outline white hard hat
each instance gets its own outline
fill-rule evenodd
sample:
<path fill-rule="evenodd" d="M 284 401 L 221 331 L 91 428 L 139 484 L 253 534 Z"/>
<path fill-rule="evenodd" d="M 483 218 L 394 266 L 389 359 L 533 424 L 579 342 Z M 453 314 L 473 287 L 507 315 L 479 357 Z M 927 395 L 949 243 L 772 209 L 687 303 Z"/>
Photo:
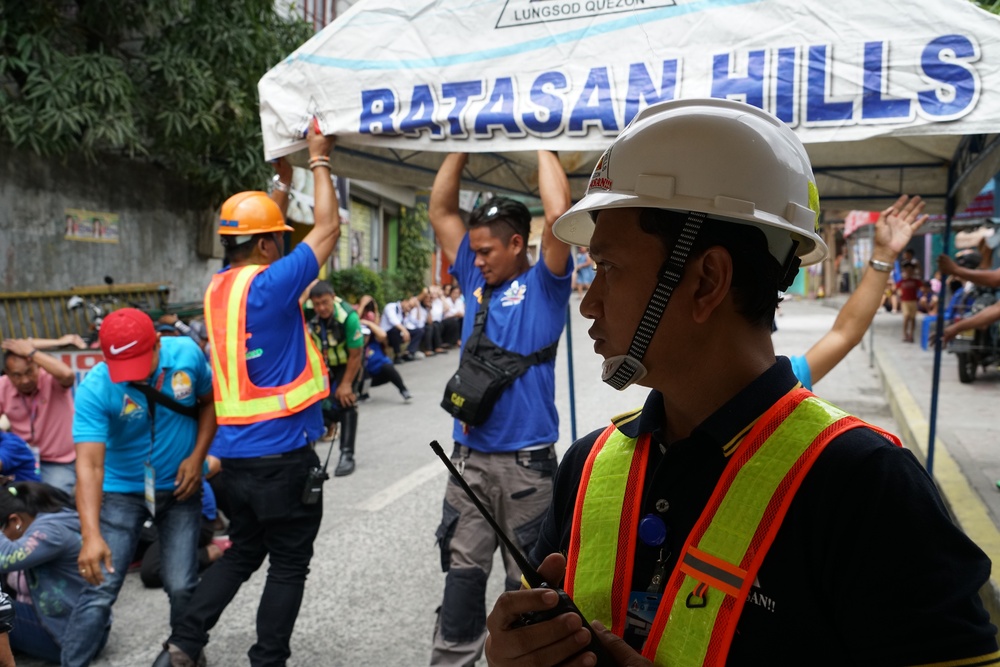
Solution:
<path fill-rule="evenodd" d="M 710 218 L 757 226 L 766 234 L 769 250 L 782 266 L 787 266 L 794 240 L 798 242 L 795 252 L 803 266 L 820 262 L 827 254 L 827 247 L 818 233 L 819 197 L 806 149 L 794 132 L 777 118 L 753 106 L 729 100 L 711 98 L 678 100 L 656 104 L 641 111 L 605 152 L 595 167 L 585 197 L 554 223 L 554 236 L 569 244 L 589 246 L 594 227 L 592 212 L 609 208 L 641 207 L 704 213 Z"/>

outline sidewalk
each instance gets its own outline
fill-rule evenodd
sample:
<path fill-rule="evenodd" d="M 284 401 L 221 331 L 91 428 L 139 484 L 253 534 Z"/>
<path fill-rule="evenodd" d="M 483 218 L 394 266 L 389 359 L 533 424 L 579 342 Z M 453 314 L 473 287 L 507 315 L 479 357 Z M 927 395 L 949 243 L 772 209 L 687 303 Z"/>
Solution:
<path fill-rule="evenodd" d="M 983 592 L 983 598 L 994 620 L 1000 619 L 1000 493 L 995 483 L 1000 477 L 1000 453 L 996 448 L 1000 435 L 1000 423 L 996 415 L 1000 393 L 1000 371 L 979 372 L 973 384 L 962 384 L 958 378 L 956 357 L 943 350 L 941 357 L 936 433 L 933 460 L 933 476 L 955 520 L 971 539 L 985 551 L 994 564 L 991 580 Z M 880 311 L 874 322 L 874 360 L 886 398 L 898 427 L 897 435 L 927 465 L 929 426 L 934 353 L 932 348 L 925 350 L 920 345 L 920 319 L 917 324 L 917 343 L 902 343 L 902 315 Z M 823 304 L 837 309 L 844 298 L 831 298 Z"/>

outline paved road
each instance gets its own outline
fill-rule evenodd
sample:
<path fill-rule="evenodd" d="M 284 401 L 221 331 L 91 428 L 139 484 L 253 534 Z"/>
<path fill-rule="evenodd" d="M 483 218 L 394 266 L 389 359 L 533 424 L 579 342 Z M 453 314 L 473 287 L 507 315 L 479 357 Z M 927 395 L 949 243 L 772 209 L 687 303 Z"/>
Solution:
<path fill-rule="evenodd" d="M 439 521 L 446 471 L 426 444 L 433 438 L 449 444 L 451 421 L 439 406 L 442 388 L 458 361 L 453 353 L 403 365 L 400 369 L 415 398 L 405 405 L 392 386 L 375 388 L 361 409 L 357 472 L 350 477 L 330 480 L 325 491 L 325 516 L 293 642 L 291 665 L 349 665 L 353 667 L 413 666 L 427 664 L 436 607 L 442 594 L 443 577 L 433 535 Z M 100 667 L 133 667 L 151 664 L 168 632 L 166 595 L 143 589 L 137 575 L 129 575 L 115 610 L 116 620 L 107 649 L 94 664 Z M 599 382 L 600 365 L 586 334 L 587 324 L 576 311 L 578 300 L 572 297 L 578 435 L 606 425 L 608 417 L 640 404 L 646 391 L 638 387 L 619 394 Z M 817 387 L 820 394 L 877 425 L 897 430 L 866 350 L 857 349 Z M 257 604 L 264 580 L 263 570 L 250 580 L 224 614 L 206 651 L 211 667 L 247 665 L 246 651 L 254 640 Z M 784 304 L 774 339 L 777 353 L 801 353 L 831 326 L 836 311 L 810 302 L 793 302 Z M 570 443 L 567 371 L 567 347 L 564 340 L 559 350 L 557 399 L 563 419 L 560 452 Z M 495 597 L 502 588 L 502 567 L 498 559 L 488 594 Z M 41 663 L 21 660 L 22 667 L 41 667 Z M 266 604 L 261 622 L 267 623 Z"/>

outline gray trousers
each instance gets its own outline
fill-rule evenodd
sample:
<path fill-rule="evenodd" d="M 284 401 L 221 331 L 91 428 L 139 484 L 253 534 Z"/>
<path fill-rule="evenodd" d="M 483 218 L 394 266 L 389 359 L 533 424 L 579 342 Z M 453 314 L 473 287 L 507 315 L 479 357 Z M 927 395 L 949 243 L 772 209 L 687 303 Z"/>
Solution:
<path fill-rule="evenodd" d="M 482 655 L 486 634 L 486 588 L 495 552 L 500 543 L 492 529 L 463 491 L 449 476 L 444 500 L 442 521 L 436 534 L 441 551 L 442 568 L 446 573 L 445 590 L 436 625 L 430 664 L 434 666 L 472 666 Z M 554 446 L 539 450 L 486 454 L 456 444 L 451 460 L 512 541 L 526 555 L 533 547 L 552 496 L 552 480 L 557 464 Z M 506 573 L 506 589 L 511 590 L 520 587 L 520 569 L 505 548 L 501 547 Z"/>

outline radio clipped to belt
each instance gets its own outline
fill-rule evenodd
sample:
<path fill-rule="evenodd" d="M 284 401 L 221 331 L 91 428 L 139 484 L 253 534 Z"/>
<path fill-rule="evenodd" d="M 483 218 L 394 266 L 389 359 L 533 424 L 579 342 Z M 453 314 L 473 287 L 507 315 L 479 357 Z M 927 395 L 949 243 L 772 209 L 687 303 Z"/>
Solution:
<path fill-rule="evenodd" d="M 481 308 L 476 312 L 473 329 L 463 351 L 459 368 L 447 383 L 441 405 L 451 415 L 469 426 L 479 426 L 487 420 L 500 396 L 514 381 L 532 366 L 555 358 L 558 341 L 527 356 L 501 348 L 487 337 L 484 331 L 493 288 L 488 286 L 483 291 Z"/>

